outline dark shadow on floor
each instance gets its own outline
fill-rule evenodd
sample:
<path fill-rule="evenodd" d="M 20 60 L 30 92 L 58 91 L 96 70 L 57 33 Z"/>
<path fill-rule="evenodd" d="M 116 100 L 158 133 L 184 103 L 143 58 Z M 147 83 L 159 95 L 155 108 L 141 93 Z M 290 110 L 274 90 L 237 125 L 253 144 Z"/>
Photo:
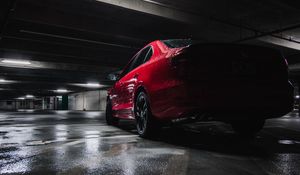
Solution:
<path fill-rule="evenodd" d="M 159 134 L 149 140 L 162 142 L 174 145 L 175 146 L 180 146 L 195 149 L 210 151 L 227 154 L 233 155 L 237 155 L 257 157 L 261 157 L 263 158 L 271 156 L 275 153 L 300 153 L 300 144 L 283 144 L 278 140 L 284 140 L 285 138 L 280 136 L 277 137 L 272 134 L 277 132 L 282 133 L 287 135 L 286 139 L 287 138 L 293 138 L 293 134 L 294 135 L 300 136 L 300 133 L 295 132 L 293 133 L 289 130 L 282 128 L 265 128 L 253 138 L 247 138 L 239 135 L 235 133 L 229 125 L 219 122 L 198 122 L 198 123 L 186 125 L 181 125 L 173 127 L 163 128 L 159 133 Z M 126 121 L 122 121 L 118 127 L 122 129 L 137 135 L 137 133 L 133 122 Z"/>

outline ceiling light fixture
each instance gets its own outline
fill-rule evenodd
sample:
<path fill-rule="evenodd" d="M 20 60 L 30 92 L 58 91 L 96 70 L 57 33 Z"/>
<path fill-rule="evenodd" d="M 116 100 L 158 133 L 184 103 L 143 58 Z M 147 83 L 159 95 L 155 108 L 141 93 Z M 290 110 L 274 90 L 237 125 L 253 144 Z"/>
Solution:
<path fill-rule="evenodd" d="M 23 97 L 20 97 L 16 99 L 20 100 L 25 100 L 25 98 Z"/>
<path fill-rule="evenodd" d="M 13 64 L 25 65 L 29 65 L 32 64 L 28 61 L 24 60 L 18 60 L 8 59 L 4 59 L 1 61 L 2 63 Z"/>
<path fill-rule="evenodd" d="M 34 98 L 34 96 L 32 95 L 26 95 L 26 98 Z"/>
<path fill-rule="evenodd" d="M 98 83 L 87 83 L 86 86 L 91 87 L 99 87 L 102 86 Z"/>
<path fill-rule="evenodd" d="M 61 93 L 67 93 L 69 91 L 65 89 L 57 89 L 56 92 Z"/>
<path fill-rule="evenodd" d="M 0 79 L 0 82 L 6 82 L 6 80 L 2 79 Z"/>

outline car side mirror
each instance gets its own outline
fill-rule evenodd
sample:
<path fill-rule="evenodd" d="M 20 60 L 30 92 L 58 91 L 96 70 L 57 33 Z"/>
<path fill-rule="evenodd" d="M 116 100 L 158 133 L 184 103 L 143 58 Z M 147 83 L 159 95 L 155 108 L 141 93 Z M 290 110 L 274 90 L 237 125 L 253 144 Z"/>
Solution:
<path fill-rule="evenodd" d="M 108 75 L 107 78 L 109 80 L 113 81 L 117 81 L 119 78 L 120 74 L 118 73 L 112 73 Z"/>

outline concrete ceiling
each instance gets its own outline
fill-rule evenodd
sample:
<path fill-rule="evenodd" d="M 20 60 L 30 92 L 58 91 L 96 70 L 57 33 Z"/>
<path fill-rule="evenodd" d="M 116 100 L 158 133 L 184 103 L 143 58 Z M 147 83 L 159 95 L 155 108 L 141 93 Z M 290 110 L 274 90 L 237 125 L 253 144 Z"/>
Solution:
<path fill-rule="evenodd" d="M 106 75 L 110 72 L 121 69 L 138 49 L 152 40 L 172 38 L 190 38 L 204 42 L 225 42 L 248 43 L 273 47 L 280 49 L 292 65 L 292 75 L 297 79 L 300 61 L 300 5 L 295 1 L 273 0 L 228 0 L 224 1 L 216 0 L 205 1 L 193 0 L 76 0 L 69 1 L 52 0 L 0 0 L 0 58 L 25 59 L 33 63 L 29 66 L 16 66 L 0 63 L 0 79 L 10 80 L 13 82 L 0 84 L 0 99 L 14 98 L 30 93 L 38 96 L 49 95 L 54 95 L 53 89 L 66 88 L 75 91 L 87 90 L 88 88 L 74 85 L 90 82 L 98 82 L 104 85 L 109 85 L 112 83 L 106 80 Z"/>

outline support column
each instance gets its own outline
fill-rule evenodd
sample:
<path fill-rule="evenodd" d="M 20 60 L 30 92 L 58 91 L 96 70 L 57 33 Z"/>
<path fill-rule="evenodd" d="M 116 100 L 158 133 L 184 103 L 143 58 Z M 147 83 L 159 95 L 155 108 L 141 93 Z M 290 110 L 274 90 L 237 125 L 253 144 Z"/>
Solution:
<path fill-rule="evenodd" d="M 63 95 L 62 98 L 62 110 L 68 110 L 68 95 Z"/>

